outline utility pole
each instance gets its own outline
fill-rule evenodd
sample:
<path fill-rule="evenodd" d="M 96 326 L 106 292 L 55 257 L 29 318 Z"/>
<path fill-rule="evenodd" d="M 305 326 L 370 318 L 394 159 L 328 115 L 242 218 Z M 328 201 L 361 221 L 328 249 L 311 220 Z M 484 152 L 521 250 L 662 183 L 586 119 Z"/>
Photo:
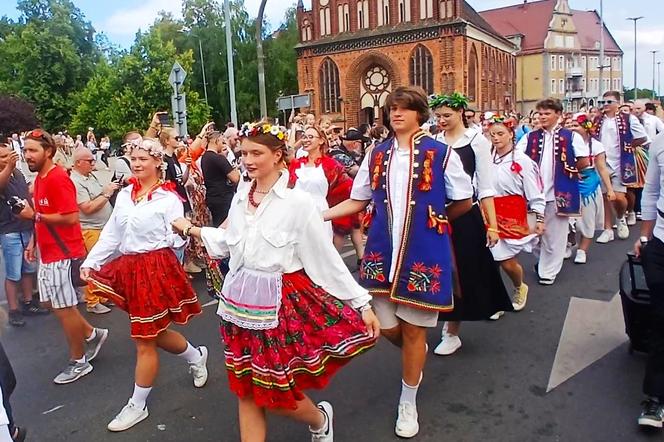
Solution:
<path fill-rule="evenodd" d="M 660 51 L 656 50 L 651 50 L 652 55 L 653 59 L 653 71 L 652 90 L 652 98 L 654 101 L 656 92 L 655 91 L 655 81 L 656 73 L 655 69 L 656 63 L 656 53 Z"/>
<path fill-rule="evenodd" d="M 205 103 L 209 106 L 208 100 L 208 96 L 206 78 L 204 60 L 203 56 L 202 43 L 202 42 L 199 36 L 198 38 L 199 42 L 199 51 L 201 63 L 202 77 L 203 81 L 204 93 Z"/>
<path fill-rule="evenodd" d="M 657 87 L 657 97 L 659 101 L 661 97 L 661 73 L 660 69 L 661 61 L 658 61 L 657 64 L 657 76 L 658 80 Z"/>
<path fill-rule="evenodd" d="M 604 63 L 605 54 L 604 39 L 604 33 L 603 10 L 603 2 L 604 1 L 600 0 L 600 47 L 598 69 L 599 67 L 599 80 L 598 93 L 597 102 L 602 98 L 604 92 L 603 87 L 603 75 L 605 66 Z"/>
<path fill-rule="evenodd" d="M 636 17 L 630 17 L 626 19 L 634 21 L 634 100 L 638 99 L 637 98 L 637 93 L 638 89 L 637 84 L 638 84 L 637 77 L 637 21 L 644 18 L 645 17 L 641 16 Z"/>
<path fill-rule="evenodd" d="M 231 121 L 238 127 L 237 115 L 235 91 L 235 81 L 234 74 L 233 53 L 231 28 L 230 11 L 230 4 L 229 0 L 224 0 L 225 30 L 226 38 L 227 60 L 229 82 L 229 86 Z"/>
<path fill-rule="evenodd" d="M 267 118 L 267 108 L 266 97 L 265 82 L 264 59 L 262 31 L 262 24 L 267 0 L 261 0 L 261 1 L 256 22 L 256 34 L 257 60 L 258 81 L 259 93 L 259 98 L 261 118 Z"/>

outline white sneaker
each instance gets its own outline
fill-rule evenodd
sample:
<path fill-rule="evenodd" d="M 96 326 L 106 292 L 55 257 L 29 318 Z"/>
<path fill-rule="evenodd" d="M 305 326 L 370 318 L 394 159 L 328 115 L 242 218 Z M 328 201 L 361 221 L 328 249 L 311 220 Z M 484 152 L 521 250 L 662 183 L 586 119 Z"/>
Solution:
<path fill-rule="evenodd" d="M 528 291 L 529 287 L 523 282 L 522 282 L 521 286 L 514 289 L 512 304 L 515 312 L 522 311 L 525 307 L 527 300 Z"/>
<path fill-rule="evenodd" d="M 632 226 L 636 224 L 637 219 L 636 214 L 635 212 L 630 212 L 627 214 L 627 218 L 626 222 L 628 226 Z"/>
<path fill-rule="evenodd" d="M 499 319 L 500 319 L 500 317 L 504 315 L 505 312 L 503 311 L 499 311 L 494 314 L 495 315 L 490 316 L 490 318 L 488 319 L 495 321 Z"/>
<path fill-rule="evenodd" d="M 597 239 L 596 242 L 602 244 L 610 242 L 614 240 L 614 233 L 612 229 L 607 229 L 602 232 Z"/>
<path fill-rule="evenodd" d="M 565 252 L 564 257 L 564 259 L 569 259 L 572 255 L 572 247 L 570 243 L 567 243 Z"/>
<path fill-rule="evenodd" d="M 198 349 L 201 353 L 201 357 L 198 362 L 189 364 L 189 371 L 193 376 L 194 387 L 200 388 L 206 384 L 208 377 L 208 371 L 206 365 L 207 360 L 208 356 L 208 349 L 204 346 L 199 346 Z"/>
<path fill-rule="evenodd" d="M 617 235 L 619 239 L 627 239 L 629 236 L 629 228 L 627 224 L 626 220 L 623 216 L 623 218 L 619 219 L 617 223 Z"/>
<path fill-rule="evenodd" d="M 111 309 L 107 307 L 100 303 L 98 303 L 91 307 L 86 307 L 86 309 L 88 313 L 99 314 L 105 314 L 111 312 Z"/>
<path fill-rule="evenodd" d="M 587 256 L 585 251 L 581 249 L 578 249 L 574 260 L 574 263 L 579 264 L 585 264 L 587 261 Z"/>
<path fill-rule="evenodd" d="M 404 402 L 399 404 L 398 409 L 398 415 L 395 427 L 395 434 L 400 437 L 405 438 L 413 438 L 419 431 L 418 414 L 415 406 L 409 402 Z"/>
<path fill-rule="evenodd" d="M 461 346 L 461 341 L 459 337 L 448 333 L 445 333 L 441 341 L 435 349 L 434 348 L 434 353 L 438 355 L 445 356 L 450 355 L 457 351 Z"/>
<path fill-rule="evenodd" d="M 147 418 L 149 414 L 146 406 L 142 409 L 137 408 L 130 399 L 117 416 L 108 424 L 107 429 L 113 432 L 118 432 L 126 430 L 132 427 Z"/>
<path fill-rule="evenodd" d="M 311 433 L 311 442 L 333 442 L 333 407 L 329 402 L 325 401 L 320 401 L 317 405 L 320 410 L 325 414 L 326 418 L 326 423 L 325 427 L 315 431 L 310 428 L 308 429 Z"/>

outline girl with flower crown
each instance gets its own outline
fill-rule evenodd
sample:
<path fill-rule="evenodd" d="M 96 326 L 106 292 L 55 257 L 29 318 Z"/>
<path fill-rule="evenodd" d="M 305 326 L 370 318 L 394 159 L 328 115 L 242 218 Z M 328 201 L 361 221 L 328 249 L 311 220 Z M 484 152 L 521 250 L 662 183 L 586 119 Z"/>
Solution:
<path fill-rule="evenodd" d="M 585 113 L 578 113 L 573 116 L 570 126 L 571 130 L 581 135 L 588 148 L 589 154 L 589 166 L 580 171 L 579 190 L 581 198 L 581 217 L 577 220 L 576 227 L 581 236 L 574 261 L 578 264 L 585 264 L 587 260 L 587 252 L 597 229 L 603 225 L 604 219 L 604 207 L 600 182 L 605 186 L 608 201 L 612 202 L 617 198 L 612 186 L 610 172 L 607 166 L 605 149 L 602 143 L 597 139 L 592 137 L 593 123 Z"/>
<path fill-rule="evenodd" d="M 522 251 L 529 252 L 538 235 L 544 232 L 544 217 L 545 201 L 539 168 L 524 152 L 515 149 L 515 135 L 513 122 L 500 116 L 493 116 L 489 124 L 489 132 L 492 144 L 492 165 L 491 169 L 492 185 L 496 192 L 494 200 L 500 240 L 490 251 L 514 285 L 512 304 L 515 311 L 520 311 L 526 306 L 528 287 L 523 280 L 523 269 L 516 256 Z M 528 223 L 528 212 L 536 214 L 535 232 L 531 232 Z"/>
<path fill-rule="evenodd" d="M 433 111 L 441 131 L 435 139 L 453 148 L 462 160 L 464 170 L 470 177 L 474 186 L 474 203 L 470 211 L 452 222 L 452 236 L 460 288 L 459 293 L 455 293 L 455 308 L 453 312 L 440 314 L 439 319 L 449 321 L 444 325 L 439 345 L 434 349 L 434 353 L 443 356 L 451 355 L 461 347 L 461 341 L 458 335 L 462 320 L 484 320 L 496 315 L 500 312 L 512 310 L 512 305 L 501 278 L 500 273 L 489 249 L 495 246 L 499 239 L 493 198 L 495 194 L 492 184 L 491 171 L 491 145 L 482 133 L 467 127 L 465 112 L 467 105 L 467 98 L 457 92 L 451 95 L 441 95 L 430 98 L 430 107 Z"/>
<path fill-rule="evenodd" d="M 208 376 L 206 365 L 208 350 L 204 347 L 193 347 L 179 332 L 169 329 L 171 323 L 186 324 L 191 317 L 201 312 L 197 297 L 174 251 L 183 247 L 186 243 L 183 238 L 172 232 L 171 221 L 183 216 L 183 206 L 174 184 L 162 180 L 164 151 L 158 140 L 147 138 L 131 146 L 131 166 L 133 175 L 128 186 L 119 192 L 114 209 L 97 242 L 81 266 L 81 278 L 87 280 L 92 292 L 110 299 L 129 314 L 131 336 L 135 341 L 137 352 L 134 392 L 127 404 L 108 425 L 108 429 L 115 432 L 127 430 L 148 417 L 146 401 L 157 375 L 159 364 L 158 348 L 177 355 L 188 362 L 195 387 L 204 387 Z"/>
<path fill-rule="evenodd" d="M 285 135 L 279 127 L 258 123 L 243 125 L 241 132 L 242 160 L 252 183 L 239 188 L 233 199 L 226 224 L 219 228 L 193 226 L 187 219 L 179 218 L 172 223 L 175 231 L 202 239 L 210 255 L 217 258 L 230 256 L 229 271 L 225 279 L 217 313 L 222 318 L 221 332 L 225 345 L 225 357 L 230 389 L 238 396 L 241 440 L 261 441 L 267 439 L 266 410 L 309 424 L 313 441 L 333 442 L 333 410 L 329 402 L 314 404 L 304 392 L 308 389 L 325 387 L 336 372 L 353 357 L 373 347 L 379 333 L 379 324 L 370 305 L 371 297 L 353 278 L 326 233 L 321 213 L 309 194 L 297 189 L 288 189 L 289 176 L 285 163 L 286 148 Z"/>

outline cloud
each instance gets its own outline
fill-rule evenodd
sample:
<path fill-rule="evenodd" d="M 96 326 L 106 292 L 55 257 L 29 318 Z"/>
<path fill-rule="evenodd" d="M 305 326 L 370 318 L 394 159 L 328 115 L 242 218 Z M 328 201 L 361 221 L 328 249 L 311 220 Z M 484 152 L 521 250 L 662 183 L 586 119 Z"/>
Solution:
<path fill-rule="evenodd" d="M 637 45 L 640 47 L 661 47 L 664 43 L 664 30 L 660 29 L 648 28 L 642 27 L 637 29 Z M 620 29 L 613 32 L 614 37 L 618 40 L 622 48 L 633 47 L 634 43 L 634 30 L 624 30 Z"/>
<path fill-rule="evenodd" d="M 105 32 L 112 38 L 133 36 L 140 29 L 145 30 L 153 23 L 159 11 L 171 12 L 176 17 L 181 17 L 181 0 L 147 0 L 134 7 L 121 9 L 113 13 L 96 28 Z"/>

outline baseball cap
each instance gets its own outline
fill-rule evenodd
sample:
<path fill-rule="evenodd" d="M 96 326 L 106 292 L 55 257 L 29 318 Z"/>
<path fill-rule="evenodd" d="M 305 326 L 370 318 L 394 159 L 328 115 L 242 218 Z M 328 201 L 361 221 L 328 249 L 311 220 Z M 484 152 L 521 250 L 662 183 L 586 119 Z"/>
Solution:
<path fill-rule="evenodd" d="M 355 128 L 349 128 L 345 134 L 339 138 L 343 139 L 341 140 L 352 141 L 365 141 L 365 138 L 360 131 Z"/>

